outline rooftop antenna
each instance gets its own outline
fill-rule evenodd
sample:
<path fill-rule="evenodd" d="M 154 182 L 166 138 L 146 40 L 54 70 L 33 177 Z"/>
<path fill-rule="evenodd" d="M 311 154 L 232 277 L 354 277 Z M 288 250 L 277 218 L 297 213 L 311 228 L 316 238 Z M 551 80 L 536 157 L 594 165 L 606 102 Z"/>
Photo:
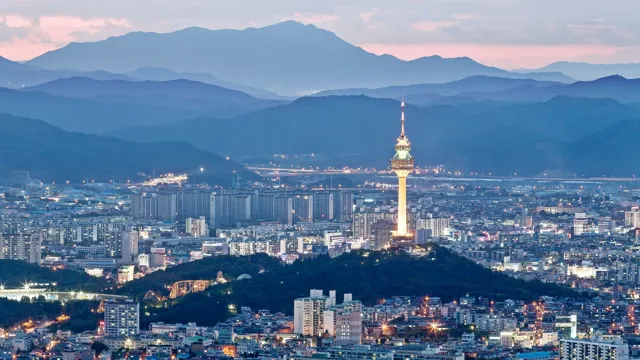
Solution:
<path fill-rule="evenodd" d="M 401 107 L 401 137 L 404 138 L 405 136 L 405 107 L 404 96 L 402 96 Z"/>

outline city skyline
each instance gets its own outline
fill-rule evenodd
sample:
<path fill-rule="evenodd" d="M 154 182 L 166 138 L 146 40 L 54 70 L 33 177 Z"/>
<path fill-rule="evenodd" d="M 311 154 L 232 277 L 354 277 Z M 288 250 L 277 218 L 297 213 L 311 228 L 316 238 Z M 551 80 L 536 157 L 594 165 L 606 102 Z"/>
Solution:
<path fill-rule="evenodd" d="M 549 2 L 541 4 L 522 0 L 511 2 L 493 0 L 444 2 L 433 0 L 419 2 L 404 0 L 392 4 L 379 1 L 363 3 L 356 1 L 346 2 L 295 2 L 281 0 L 267 4 L 249 0 L 231 3 L 190 1 L 177 3 L 169 0 L 154 3 L 120 1 L 116 4 L 97 1 L 79 4 L 72 0 L 39 2 L 8 0 L 0 6 L 0 55 L 13 60 L 26 60 L 73 42 L 97 41 L 135 31 L 170 32 L 193 26 L 215 29 L 243 29 L 249 27 L 261 27 L 288 20 L 293 20 L 327 29 L 350 42 L 376 54 L 388 53 L 406 60 L 433 55 L 448 57 L 470 57 L 484 64 L 511 69 L 540 67 L 556 61 L 584 61 L 598 63 L 617 63 L 636 62 L 640 54 L 640 45 L 637 40 L 640 30 L 631 12 L 621 12 L 605 3 L 596 1 L 581 2 L 573 0 L 558 4 Z M 623 0 L 628 8 L 633 8 L 633 0 Z"/>

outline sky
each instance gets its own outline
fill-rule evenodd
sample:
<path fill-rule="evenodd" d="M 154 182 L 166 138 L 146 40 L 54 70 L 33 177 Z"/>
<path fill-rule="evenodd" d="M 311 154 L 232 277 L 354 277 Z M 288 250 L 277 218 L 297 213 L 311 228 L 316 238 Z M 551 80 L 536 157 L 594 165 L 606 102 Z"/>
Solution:
<path fill-rule="evenodd" d="M 351 43 L 378 54 L 387 53 L 406 60 L 432 55 L 447 57 L 468 56 L 479 62 L 508 69 L 535 68 L 559 60 L 601 63 L 640 62 L 640 0 L 327 0 L 0 0 L 0 57 L 23 61 L 73 42 L 95 41 L 135 31 L 169 32 L 192 26 L 214 29 L 260 27 L 288 20 L 295 20 L 329 30 Z"/>

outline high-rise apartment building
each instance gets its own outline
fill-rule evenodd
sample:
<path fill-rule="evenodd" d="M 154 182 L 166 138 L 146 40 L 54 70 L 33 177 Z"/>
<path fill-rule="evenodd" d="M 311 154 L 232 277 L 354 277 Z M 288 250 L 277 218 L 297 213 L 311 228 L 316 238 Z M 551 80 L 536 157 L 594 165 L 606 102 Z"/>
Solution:
<path fill-rule="evenodd" d="M 354 202 L 354 197 L 353 193 L 346 191 L 342 191 L 334 194 L 334 218 L 340 221 L 348 221 L 352 219 Z"/>
<path fill-rule="evenodd" d="M 177 192 L 177 217 L 179 222 L 183 222 L 188 218 L 198 218 L 201 216 L 205 216 L 205 218 L 209 218 L 211 209 L 211 191 L 202 189 L 197 189 L 195 190 L 184 190 Z"/>
<path fill-rule="evenodd" d="M 137 257 L 139 250 L 139 235 L 137 231 L 131 230 L 126 230 L 121 232 L 121 236 L 118 238 L 122 240 L 121 251 L 121 256 L 122 260 L 126 263 L 130 263 L 134 261 Z"/>
<path fill-rule="evenodd" d="M 416 224 L 416 230 L 431 230 L 431 235 L 436 238 L 441 237 L 446 235 L 450 228 L 450 223 L 451 219 L 448 217 L 435 217 L 431 214 L 427 214 L 425 218 L 421 218 L 417 219 Z"/>
<path fill-rule="evenodd" d="M 218 193 L 213 193 L 210 197 L 210 223 L 211 227 L 217 228 L 231 226 L 233 225 L 233 218 L 232 214 L 233 204 L 233 195 L 229 193 L 223 192 Z"/>
<path fill-rule="evenodd" d="M 575 216 L 573 223 L 573 234 L 576 235 L 581 235 L 589 232 L 589 219 L 588 219 L 586 214 L 584 213 L 576 213 Z"/>
<path fill-rule="evenodd" d="M 286 225 L 290 225 L 290 226 L 294 224 L 294 211 L 293 198 L 289 196 L 285 195 L 274 196 L 273 203 L 273 208 L 274 220 L 278 221 Z"/>
<path fill-rule="evenodd" d="M 223 191 L 210 193 L 208 203 L 208 210 L 205 215 L 189 216 L 193 218 L 204 216 L 208 219 L 208 224 L 214 228 L 234 227 L 243 222 L 264 220 L 268 221 L 273 220 L 289 225 L 293 225 L 298 222 L 327 221 L 334 220 L 343 221 L 352 219 L 353 209 L 353 194 L 345 191 L 335 192 L 330 190 L 311 194 L 289 194 L 285 192 L 266 192 L 256 191 L 252 193 L 235 191 Z M 186 191 L 177 196 L 179 220 L 186 214 L 201 213 L 198 197 L 204 192 L 201 191 Z M 171 211 L 163 211 L 164 207 L 159 205 L 157 215 L 159 220 L 166 219 Z M 160 199 L 158 193 L 158 203 L 169 204 L 169 200 Z"/>
<path fill-rule="evenodd" d="M 312 222 L 314 219 L 314 206 L 313 195 L 296 195 L 294 198 L 294 212 L 295 222 Z"/>
<path fill-rule="evenodd" d="M 204 237 L 209 236 L 209 230 L 206 221 L 206 217 L 202 216 L 197 219 L 190 218 L 186 219 L 186 233 L 192 236 L 197 237 Z"/>
<path fill-rule="evenodd" d="M 131 214 L 135 219 L 156 220 L 157 218 L 157 194 L 151 193 L 143 193 L 141 194 L 135 194 L 131 195 Z"/>
<path fill-rule="evenodd" d="M 395 227 L 395 225 L 392 221 L 385 219 L 378 221 L 371 226 L 371 237 L 373 241 L 373 245 L 374 249 L 382 249 L 391 245 L 392 241 L 392 233 Z"/>
<path fill-rule="evenodd" d="M 0 259 L 19 260 L 37 264 L 41 264 L 41 234 L 35 233 L 24 233 L 20 234 L 0 234 Z"/>
<path fill-rule="evenodd" d="M 257 213 L 255 219 L 258 220 L 274 220 L 274 194 L 259 194 L 258 196 Z"/>
<path fill-rule="evenodd" d="M 564 339 L 560 340 L 560 360 L 600 360 L 604 359 L 611 360 L 626 360 L 630 359 L 629 345 L 624 343 L 621 336 L 596 334 L 590 339 Z"/>
<path fill-rule="evenodd" d="M 324 332 L 331 336 L 335 337 L 335 343 L 338 345 L 349 345 L 360 344 L 362 340 L 363 327 L 362 304 L 360 301 L 354 301 L 351 294 L 344 294 L 344 303 L 333 306 L 324 311 L 323 320 L 323 328 Z"/>
<path fill-rule="evenodd" d="M 233 217 L 234 223 L 240 222 L 247 221 L 251 220 L 251 216 L 252 210 L 251 206 L 252 204 L 252 194 L 235 194 L 233 197 Z"/>
<path fill-rule="evenodd" d="M 334 220 L 335 200 L 333 192 L 326 191 L 324 192 L 316 192 L 313 196 L 314 207 L 313 210 L 313 215 L 314 221 L 327 221 Z"/>
<path fill-rule="evenodd" d="M 140 315 L 139 317 L 139 304 L 130 300 L 124 301 L 105 301 L 104 307 L 105 336 L 116 337 L 127 337 L 139 334 Z"/>
<path fill-rule="evenodd" d="M 324 317 L 324 311 L 331 305 L 330 298 L 323 295 L 323 290 L 310 290 L 310 297 L 302 298 L 294 300 L 294 333 L 306 336 L 322 336 L 324 329 L 323 325 Z"/>
<path fill-rule="evenodd" d="M 618 283 L 636 284 L 640 283 L 640 265 L 631 263 L 622 263 L 617 265 L 617 275 L 616 279 Z"/>
<path fill-rule="evenodd" d="M 372 235 L 373 225 L 379 221 L 383 220 L 387 220 L 395 223 L 396 215 L 390 212 L 380 211 L 368 211 L 364 212 L 357 212 L 353 214 L 352 224 L 353 232 L 353 236 L 356 238 L 366 239 L 370 239 Z"/>
<path fill-rule="evenodd" d="M 626 211 L 625 214 L 625 226 L 635 228 L 640 228 L 640 208 L 635 207 L 630 210 L 631 211 Z"/>
<path fill-rule="evenodd" d="M 120 231 L 112 231 L 105 239 L 106 256 L 108 257 L 115 258 L 122 257 L 123 251 L 122 252 L 123 246 L 123 238 L 126 232 Z"/>
<path fill-rule="evenodd" d="M 157 193 L 157 220 L 167 223 L 172 223 L 176 221 L 177 217 L 177 195 L 174 193 Z"/>

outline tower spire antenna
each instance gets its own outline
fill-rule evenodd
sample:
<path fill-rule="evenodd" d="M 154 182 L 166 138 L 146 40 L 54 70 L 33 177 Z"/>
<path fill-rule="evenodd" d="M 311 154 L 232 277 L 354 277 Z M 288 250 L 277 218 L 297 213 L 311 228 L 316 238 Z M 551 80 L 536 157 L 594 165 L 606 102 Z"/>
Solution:
<path fill-rule="evenodd" d="M 405 107 L 404 96 L 402 96 L 401 107 L 401 137 L 404 138 L 405 136 Z"/>

